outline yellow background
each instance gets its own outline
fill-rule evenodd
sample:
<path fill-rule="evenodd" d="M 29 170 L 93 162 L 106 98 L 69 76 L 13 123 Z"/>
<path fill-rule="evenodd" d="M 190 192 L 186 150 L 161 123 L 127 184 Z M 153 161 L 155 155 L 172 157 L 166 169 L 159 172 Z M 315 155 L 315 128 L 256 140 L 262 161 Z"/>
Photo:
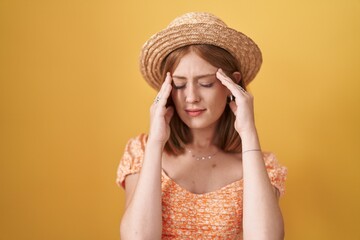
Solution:
<path fill-rule="evenodd" d="M 115 172 L 128 138 L 148 130 L 148 109 L 156 93 L 142 80 L 138 68 L 138 59 L 141 46 L 152 34 L 165 27 L 175 17 L 189 11 L 209 11 L 219 16 L 230 26 L 240 30 L 252 37 L 263 51 L 264 62 L 261 71 L 250 87 L 255 96 L 257 124 L 263 148 L 275 152 L 282 164 L 288 167 L 287 191 L 281 203 L 286 226 L 286 240 L 321 239 L 360 239 L 360 176 L 359 172 L 360 164 L 360 0 L 337 1 L 239 0 L 160 0 L 146 1 L 84 0 L 40 1 L 0 0 L 0 122 L 0 239 L 75 240 L 119 239 L 118 228 L 123 209 L 124 193 L 115 186 Z"/>

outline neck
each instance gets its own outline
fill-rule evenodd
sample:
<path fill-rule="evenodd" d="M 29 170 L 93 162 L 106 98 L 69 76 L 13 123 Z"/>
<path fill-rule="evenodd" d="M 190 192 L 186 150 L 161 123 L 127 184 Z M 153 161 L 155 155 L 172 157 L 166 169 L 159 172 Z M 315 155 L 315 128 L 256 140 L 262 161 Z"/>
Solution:
<path fill-rule="evenodd" d="M 192 131 L 193 140 L 191 144 L 189 144 L 189 147 L 193 148 L 192 149 L 201 151 L 204 150 L 206 151 L 215 148 L 214 144 L 215 128 L 211 129 L 194 129 L 190 130 Z"/>

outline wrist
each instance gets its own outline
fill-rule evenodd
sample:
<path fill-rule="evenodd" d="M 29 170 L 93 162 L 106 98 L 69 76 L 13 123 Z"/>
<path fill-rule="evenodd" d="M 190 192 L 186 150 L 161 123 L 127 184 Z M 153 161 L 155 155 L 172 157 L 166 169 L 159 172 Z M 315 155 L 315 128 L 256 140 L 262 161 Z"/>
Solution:
<path fill-rule="evenodd" d="M 149 145 L 153 147 L 161 147 L 162 150 L 165 147 L 166 141 L 165 142 L 162 140 L 156 139 L 158 138 L 152 137 L 150 134 L 147 140 L 147 145 Z"/>
<path fill-rule="evenodd" d="M 252 150 L 257 150 L 261 151 L 261 148 L 260 143 L 256 129 L 257 128 L 251 128 L 253 129 L 248 129 L 245 131 L 243 131 L 241 135 L 240 134 L 242 144 L 243 154 L 245 151 Z"/>
<path fill-rule="evenodd" d="M 250 138 L 254 136 L 257 136 L 257 131 L 255 126 L 254 126 L 247 128 L 240 131 L 239 130 L 239 134 L 242 139 L 245 138 Z"/>
<path fill-rule="evenodd" d="M 248 152 L 262 152 L 260 148 L 256 148 L 252 149 L 248 149 L 246 150 L 244 149 L 242 150 L 242 154 L 244 154 Z"/>

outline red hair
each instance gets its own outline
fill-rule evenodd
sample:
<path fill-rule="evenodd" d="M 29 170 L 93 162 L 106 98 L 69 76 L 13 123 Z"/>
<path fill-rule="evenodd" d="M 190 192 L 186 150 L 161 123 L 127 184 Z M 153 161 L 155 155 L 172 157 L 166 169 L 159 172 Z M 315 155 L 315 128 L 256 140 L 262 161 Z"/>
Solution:
<path fill-rule="evenodd" d="M 233 81 L 236 81 L 233 76 L 233 72 L 240 72 L 237 60 L 228 52 L 220 47 L 204 44 L 197 45 L 190 45 L 177 49 L 169 54 L 164 60 L 161 66 L 162 79 L 164 79 L 167 72 L 173 73 L 180 61 L 182 57 L 191 52 L 193 52 L 213 66 L 220 68 L 225 72 L 227 76 L 231 77 Z M 217 134 L 213 140 L 215 145 L 226 152 L 241 152 L 241 139 L 234 127 L 235 117 L 228 105 L 226 105 L 225 109 L 219 120 L 216 132 Z M 170 128 L 171 130 L 170 137 L 165 146 L 165 151 L 170 154 L 179 155 L 185 151 L 185 145 L 192 142 L 192 135 L 188 126 L 181 120 L 176 111 L 175 111 L 170 123 Z M 237 83 L 246 90 L 246 87 L 242 79 Z M 172 100 L 170 97 L 168 104 L 172 105 Z"/>

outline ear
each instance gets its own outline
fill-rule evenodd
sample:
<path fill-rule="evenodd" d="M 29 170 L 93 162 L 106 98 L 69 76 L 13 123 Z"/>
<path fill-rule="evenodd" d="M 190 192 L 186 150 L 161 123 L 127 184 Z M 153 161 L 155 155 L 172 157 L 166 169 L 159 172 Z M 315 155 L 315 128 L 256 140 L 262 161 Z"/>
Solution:
<path fill-rule="evenodd" d="M 240 72 L 236 71 L 238 72 L 234 72 L 233 74 L 234 80 L 235 78 L 235 83 L 238 83 L 236 84 L 240 83 L 242 77 Z"/>

